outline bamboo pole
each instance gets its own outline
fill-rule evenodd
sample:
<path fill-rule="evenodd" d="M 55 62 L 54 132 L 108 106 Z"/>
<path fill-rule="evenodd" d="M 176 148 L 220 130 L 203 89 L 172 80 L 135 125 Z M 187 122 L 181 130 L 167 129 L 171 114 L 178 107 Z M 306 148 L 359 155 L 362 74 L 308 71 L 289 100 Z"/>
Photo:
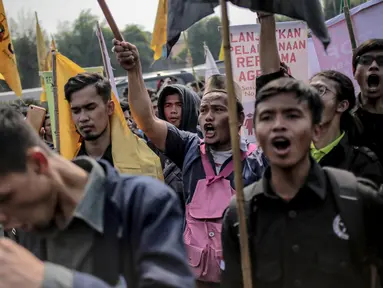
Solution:
<path fill-rule="evenodd" d="M 344 10 L 345 17 L 345 21 L 346 21 L 350 39 L 353 52 L 354 52 L 357 47 L 357 45 L 354 30 L 350 13 L 349 5 L 347 0 L 343 0 L 344 6 L 343 10 Z"/>
<path fill-rule="evenodd" d="M 56 148 L 55 146 L 56 152 L 60 154 L 60 139 L 59 134 L 60 136 L 59 125 L 59 116 L 58 101 L 57 80 L 56 58 L 56 51 L 52 51 L 52 86 L 54 102 L 54 114 L 55 124 L 55 128 Z"/>
<path fill-rule="evenodd" d="M 199 81 L 196 75 L 194 68 L 193 60 L 190 49 L 188 39 L 186 35 L 186 34 L 185 30 L 182 34 L 183 34 L 184 39 L 187 51 L 187 55 L 190 56 L 191 61 L 191 65 L 192 73 L 197 83 L 197 91 L 200 92 Z"/>
<path fill-rule="evenodd" d="M 116 40 L 120 41 L 124 41 L 123 37 L 119 30 L 117 25 L 109 9 L 107 4 L 106 4 L 105 0 L 98 0 L 98 2 L 109 25 L 113 33 Z"/>
<path fill-rule="evenodd" d="M 232 146 L 234 167 L 234 177 L 237 202 L 237 211 L 239 222 L 240 240 L 241 260 L 244 288 L 253 288 L 252 283 L 251 263 L 250 258 L 248 235 L 246 221 L 244 206 L 244 199 L 242 175 L 242 165 L 240 155 L 240 142 L 238 130 L 238 118 L 236 106 L 236 98 L 235 94 L 230 49 L 230 40 L 229 23 L 226 0 L 220 0 L 222 17 L 221 15 L 222 23 L 222 29 L 223 33 L 222 35 L 224 48 L 226 77 L 227 84 L 230 132 Z"/>

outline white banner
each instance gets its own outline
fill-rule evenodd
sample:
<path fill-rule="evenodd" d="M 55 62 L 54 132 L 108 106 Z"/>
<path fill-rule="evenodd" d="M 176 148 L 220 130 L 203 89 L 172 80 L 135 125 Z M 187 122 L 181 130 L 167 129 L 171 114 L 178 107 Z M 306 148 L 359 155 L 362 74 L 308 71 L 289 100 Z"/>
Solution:
<path fill-rule="evenodd" d="M 256 77 L 260 76 L 259 38 L 260 24 L 232 26 L 230 26 L 230 34 L 231 53 L 234 79 L 241 87 L 243 92 L 241 101 L 244 107 L 246 117 L 242 131 L 242 136 L 251 142 L 255 142 L 255 138 L 253 128 L 253 116 L 254 104 L 256 96 L 256 89 L 255 85 Z M 307 27 L 305 23 L 300 21 L 277 23 L 276 35 L 278 43 L 278 47 L 281 61 L 285 63 L 289 68 L 290 73 L 296 78 L 304 81 L 308 81 L 308 46 Z"/>

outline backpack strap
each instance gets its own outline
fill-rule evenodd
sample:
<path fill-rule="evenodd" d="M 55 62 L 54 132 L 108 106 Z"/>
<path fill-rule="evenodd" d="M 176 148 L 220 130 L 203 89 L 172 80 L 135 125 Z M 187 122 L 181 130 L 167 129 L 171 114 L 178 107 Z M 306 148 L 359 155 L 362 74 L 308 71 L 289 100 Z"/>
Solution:
<path fill-rule="evenodd" d="M 111 285 L 115 285 L 118 283 L 122 269 L 122 260 L 120 256 L 120 242 L 118 236 L 118 232 L 120 221 L 119 212 L 116 206 L 109 198 L 106 193 L 105 197 L 104 212 L 104 233 L 100 233 L 96 232 L 93 250 L 93 267 L 95 275 L 106 282 Z"/>
<path fill-rule="evenodd" d="M 363 205 L 362 200 L 358 193 L 358 180 L 353 174 L 347 171 L 328 167 L 323 167 L 324 170 L 330 182 L 335 201 L 341 217 L 344 222 L 350 237 L 351 251 L 353 257 L 357 264 L 363 264 L 366 260 L 367 250 L 364 225 L 363 220 Z"/>
<path fill-rule="evenodd" d="M 219 174 L 218 176 L 220 176 L 224 178 L 228 177 L 234 170 L 234 163 L 232 159 Z M 241 162 L 244 160 L 257 149 L 257 146 L 253 144 L 249 144 L 248 147 L 248 149 L 245 154 L 245 152 L 241 151 Z"/>
<path fill-rule="evenodd" d="M 215 177 L 216 175 L 210 162 L 206 153 L 206 147 L 204 143 L 201 143 L 200 146 L 201 157 L 202 163 L 206 176 L 207 177 Z"/>

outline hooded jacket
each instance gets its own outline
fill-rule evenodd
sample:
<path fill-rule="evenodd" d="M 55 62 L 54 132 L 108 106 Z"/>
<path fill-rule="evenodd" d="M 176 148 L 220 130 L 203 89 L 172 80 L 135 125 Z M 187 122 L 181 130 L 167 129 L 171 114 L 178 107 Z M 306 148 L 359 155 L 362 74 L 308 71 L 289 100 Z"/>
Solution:
<path fill-rule="evenodd" d="M 168 95 L 176 94 L 180 95 L 182 102 L 182 118 L 178 129 L 198 134 L 200 138 L 203 138 L 202 133 L 198 127 L 198 121 L 200 101 L 200 97 L 188 87 L 179 84 L 167 85 L 160 91 L 158 101 L 158 114 L 159 118 L 166 121 L 164 110 L 164 104 Z M 184 199 L 183 188 L 182 172 L 180 168 L 165 156 L 162 154 L 160 157 L 163 164 L 163 171 L 165 183 L 171 187 L 180 197 L 181 203 L 185 203 Z"/>

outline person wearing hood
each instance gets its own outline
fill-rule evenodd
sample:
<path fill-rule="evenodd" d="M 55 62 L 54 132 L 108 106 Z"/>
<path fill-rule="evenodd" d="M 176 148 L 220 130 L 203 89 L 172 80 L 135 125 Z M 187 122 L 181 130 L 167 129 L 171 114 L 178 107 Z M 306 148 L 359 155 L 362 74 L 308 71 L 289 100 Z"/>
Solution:
<path fill-rule="evenodd" d="M 158 116 L 159 118 L 172 124 L 181 130 L 199 134 L 202 139 L 201 131 L 198 127 L 198 117 L 199 113 L 200 99 L 194 91 L 183 85 L 177 84 L 173 84 L 164 87 L 159 93 L 158 100 Z M 159 151 L 156 151 L 160 158 L 163 166 L 163 171 L 165 183 L 175 191 L 179 197 L 182 203 L 184 203 L 182 172 L 180 168 L 163 154 Z"/>

